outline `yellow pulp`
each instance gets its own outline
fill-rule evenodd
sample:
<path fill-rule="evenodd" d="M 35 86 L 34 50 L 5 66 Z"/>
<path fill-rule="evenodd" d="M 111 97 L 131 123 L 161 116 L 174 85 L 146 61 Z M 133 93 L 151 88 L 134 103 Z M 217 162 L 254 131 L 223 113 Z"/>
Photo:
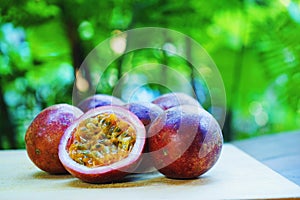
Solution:
<path fill-rule="evenodd" d="M 73 136 L 73 140 L 69 148 L 69 154 L 72 159 L 77 162 L 88 167 L 95 167 L 108 165 L 116 162 L 122 159 L 127 157 L 134 145 L 136 140 L 136 136 L 134 128 L 128 123 L 123 120 L 118 118 L 115 114 L 111 113 L 103 113 L 87 119 L 81 122 L 76 129 Z"/>

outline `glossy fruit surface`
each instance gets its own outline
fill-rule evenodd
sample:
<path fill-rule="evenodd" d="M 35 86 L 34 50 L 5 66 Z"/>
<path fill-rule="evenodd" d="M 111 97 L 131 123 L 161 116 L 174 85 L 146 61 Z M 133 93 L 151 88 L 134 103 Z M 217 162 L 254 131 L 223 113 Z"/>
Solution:
<path fill-rule="evenodd" d="M 194 98 L 184 93 L 176 92 L 172 93 L 168 93 L 160 96 L 151 102 L 161 107 L 164 110 L 181 105 L 188 105 L 201 106 L 199 102 Z"/>
<path fill-rule="evenodd" d="M 145 146 L 143 151 L 142 160 L 139 166 L 135 171 L 135 173 L 142 173 L 151 172 L 155 170 L 153 167 L 153 162 L 151 157 L 149 153 L 148 140 L 149 136 L 148 133 L 148 129 L 153 121 L 160 115 L 164 112 L 160 107 L 150 102 L 131 102 L 133 103 L 126 104 L 125 107 L 130 111 L 133 113 L 141 120 L 144 125 L 146 129 L 147 137 Z"/>
<path fill-rule="evenodd" d="M 126 109 L 119 106 L 103 106 L 88 111 L 72 124 L 65 132 L 61 140 L 59 147 L 59 158 L 66 169 L 74 176 L 86 182 L 95 183 L 105 183 L 120 180 L 129 173 L 133 172 L 139 163 L 145 143 L 146 137 L 146 133 L 145 128 L 141 121 L 132 113 Z"/>
<path fill-rule="evenodd" d="M 163 113 L 163 110 L 158 106 L 157 105 L 150 102 L 135 102 L 124 105 L 126 108 L 137 116 L 142 122 L 146 128 L 147 130 L 152 121 L 153 121 L 161 114 Z"/>
<path fill-rule="evenodd" d="M 153 135 L 149 140 L 149 149 L 153 159 L 155 167 L 163 174 L 168 177 L 181 179 L 190 178 L 196 178 L 212 168 L 219 158 L 221 152 L 223 141 L 222 132 L 217 122 L 212 115 L 200 107 L 185 105 L 168 109 L 165 113 L 159 116 L 152 124 L 149 129 L 150 134 Z"/>
<path fill-rule="evenodd" d="M 25 141 L 27 153 L 29 157 L 36 166 L 42 170 L 52 174 L 59 174 L 67 172 L 61 163 L 58 157 L 58 146 L 60 142 L 61 137 L 70 124 L 84 112 L 73 106 L 65 104 L 58 104 L 49 107 L 40 112 L 35 118 L 27 129 L 25 137 Z"/>
<path fill-rule="evenodd" d="M 119 105 L 121 106 L 125 104 L 122 100 L 116 97 L 104 94 L 96 94 L 94 95 L 89 97 L 84 100 L 78 104 L 78 107 L 84 112 L 86 112 L 91 109 L 103 106 L 114 105 Z"/>

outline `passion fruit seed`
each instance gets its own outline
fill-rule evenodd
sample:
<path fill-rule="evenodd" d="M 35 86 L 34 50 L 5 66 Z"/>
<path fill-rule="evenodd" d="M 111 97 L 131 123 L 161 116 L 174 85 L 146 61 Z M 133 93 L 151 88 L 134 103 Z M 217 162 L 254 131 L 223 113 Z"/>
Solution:
<path fill-rule="evenodd" d="M 125 121 L 119 118 L 113 113 L 102 113 L 92 117 L 88 118 L 83 121 L 76 127 L 71 144 L 68 150 L 69 154 L 72 159 L 78 163 L 91 168 L 102 166 L 109 165 L 116 162 L 121 160 L 127 157 L 131 151 L 135 143 L 136 139 L 136 135 L 135 130 L 132 125 Z"/>

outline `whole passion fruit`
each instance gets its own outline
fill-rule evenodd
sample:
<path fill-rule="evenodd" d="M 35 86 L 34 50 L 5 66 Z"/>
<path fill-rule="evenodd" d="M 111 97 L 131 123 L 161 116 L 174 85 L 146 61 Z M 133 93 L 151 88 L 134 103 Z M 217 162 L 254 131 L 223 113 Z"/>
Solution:
<path fill-rule="evenodd" d="M 153 121 L 160 115 L 164 112 L 160 107 L 150 102 L 133 102 L 125 105 L 126 108 L 137 116 L 141 121 L 144 125 L 146 129 L 146 135 L 147 137 L 145 146 L 143 151 L 142 160 L 140 164 L 137 169 L 135 169 L 134 173 L 146 173 L 150 172 L 155 171 L 153 164 L 152 158 L 149 153 L 148 140 L 149 136 L 148 133 L 148 129 Z"/>
<path fill-rule="evenodd" d="M 157 105 L 150 102 L 133 102 L 125 105 L 126 108 L 137 116 L 142 122 L 147 130 L 152 122 L 153 121 L 161 114 L 163 113 L 163 110 L 158 106 Z"/>
<path fill-rule="evenodd" d="M 151 102 L 161 107 L 164 110 L 181 105 L 190 105 L 199 106 L 201 107 L 200 103 L 197 100 L 190 96 L 184 93 L 176 92 L 172 92 L 174 93 L 168 93 L 160 96 Z"/>
<path fill-rule="evenodd" d="M 40 112 L 35 118 L 29 126 L 26 132 L 25 137 L 25 141 L 27 153 L 29 157 L 36 166 L 42 170 L 52 174 L 59 174 L 67 172 L 61 163 L 58 156 L 58 147 L 61 138 L 64 132 L 71 123 L 78 117 L 84 113 L 77 108 L 73 106 L 65 104 L 58 104 L 49 107 Z"/>
<path fill-rule="evenodd" d="M 132 113 L 126 109 L 118 106 L 103 106 L 91 110 L 85 113 L 68 128 L 62 137 L 59 147 L 59 158 L 66 169 L 74 176 L 86 182 L 93 183 L 105 183 L 120 180 L 129 173 L 133 172 L 139 163 L 145 143 L 146 135 L 145 127 L 139 119 Z"/>
<path fill-rule="evenodd" d="M 78 107 L 84 112 L 86 112 L 91 109 L 103 106 L 113 105 L 117 105 L 121 106 L 125 104 L 122 100 L 116 97 L 104 94 L 96 94 L 94 95 L 89 97 L 85 99 L 78 104 Z"/>
<path fill-rule="evenodd" d="M 212 115 L 203 109 L 195 106 L 184 105 L 182 106 L 174 107 L 169 109 L 163 114 L 158 117 L 152 124 L 149 129 L 149 133 L 153 136 L 149 138 L 149 149 L 153 158 L 154 165 L 161 173 L 170 178 L 183 179 L 195 178 L 201 175 L 211 169 L 218 159 L 220 155 L 223 142 L 222 132 L 217 122 Z"/>

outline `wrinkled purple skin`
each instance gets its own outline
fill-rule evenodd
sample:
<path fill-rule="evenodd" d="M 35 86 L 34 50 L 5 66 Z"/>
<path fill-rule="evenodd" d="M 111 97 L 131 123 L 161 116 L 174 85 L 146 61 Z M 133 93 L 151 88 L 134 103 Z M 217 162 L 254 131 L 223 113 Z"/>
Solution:
<path fill-rule="evenodd" d="M 153 121 L 160 115 L 164 112 L 160 107 L 150 102 L 135 102 L 124 105 L 126 108 L 137 116 L 144 125 L 147 131 Z M 150 172 L 155 171 L 155 168 L 153 168 L 153 163 L 152 159 L 149 154 L 143 154 L 141 160 L 142 160 L 137 169 L 135 169 L 135 173 L 146 173 Z M 149 136 L 147 135 L 146 143 L 143 151 L 144 153 L 148 153 L 149 151 L 148 142 L 148 138 Z"/>
<path fill-rule="evenodd" d="M 221 152 L 223 141 L 222 132 L 217 122 L 214 117 L 202 108 L 188 105 L 169 108 L 165 113 L 161 115 L 153 122 L 148 131 L 150 135 L 154 135 L 149 140 L 149 149 L 153 158 L 154 165 L 161 173 L 170 178 L 181 179 L 185 179 L 196 178 L 211 169 L 217 161 Z"/>
<path fill-rule="evenodd" d="M 78 104 L 78 108 L 80 108 L 83 112 L 87 112 L 88 110 L 103 106 L 112 105 L 117 105 L 121 106 L 124 105 L 124 102 L 120 99 L 116 97 L 108 95 L 102 94 L 96 94 L 94 95 L 89 97 L 84 100 Z"/>
<path fill-rule="evenodd" d="M 181 105 L 190 105 L 199 106 L 201 107 L 200 103 L 197 100 L 190 96 L 184 93 L 176 92 L 172 93 L 168 93 L 160 96 L 153 101 L 152 102 L 160 107 L 164 110 L 166 110 L 173 107 Z"/>

